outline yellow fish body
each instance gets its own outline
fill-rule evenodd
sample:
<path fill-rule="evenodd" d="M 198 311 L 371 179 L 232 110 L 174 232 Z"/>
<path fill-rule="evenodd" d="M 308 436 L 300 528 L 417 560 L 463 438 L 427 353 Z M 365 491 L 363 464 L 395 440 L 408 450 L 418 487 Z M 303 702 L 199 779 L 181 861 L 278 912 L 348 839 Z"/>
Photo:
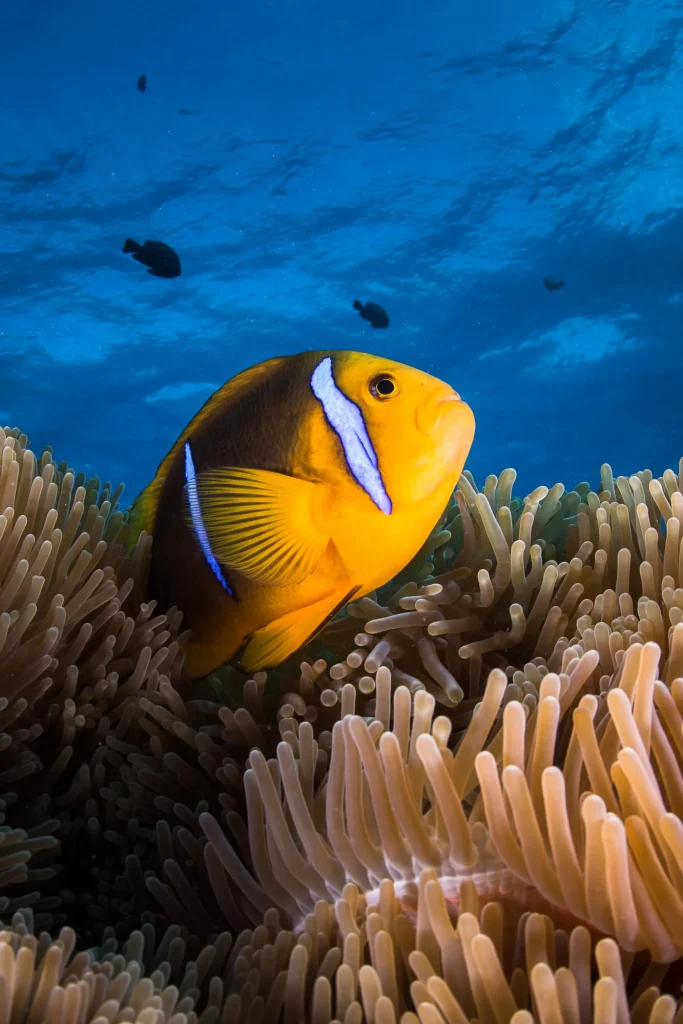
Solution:
<path fill-rule="evenodd" d="M 311 639 L 352 597 L 360 597 L 388 581 L 410 561 L 437 523 L 461 472 L 474 435 L 474 415 L 449 385 L 421 371 L 381 357 L 342 351 L 310 352 L 268 360 L 242 372 L 219 389 L 192 420 L 159 467 L 156 477 L 135 501 L 131 517 L 134 534 L 145 528 L 154 535 L 149 590 L 162 606 L 178 605 L 192 631 L 186 654 L 190 676 L 202 677 L 240 652 L 239 664 L 247 673 L 275 666 Z"/>

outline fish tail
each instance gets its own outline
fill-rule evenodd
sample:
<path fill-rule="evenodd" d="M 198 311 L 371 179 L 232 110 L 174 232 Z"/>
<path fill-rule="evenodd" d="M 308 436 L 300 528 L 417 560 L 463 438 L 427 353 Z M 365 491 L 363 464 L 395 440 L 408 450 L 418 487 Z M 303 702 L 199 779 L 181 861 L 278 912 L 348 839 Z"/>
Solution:
<path fill-rule="evenodd" d="M 147 487 L 136 497 L 128 513 L 129 530 L 126 542 L 129 551 L 134 548 L 141 533 L 152 534 L 154 526 L 161 490 L 166 478 L 166 474 L 158 473 Z"/>
<path fill-rule="evenodd" d="M 141 246 L 136 242 L 132 239 L 128 238 L 125 241 L 122 252 L 125 254 L 138 252 L 141 250 Z"/>
<path fill-rule="evenodd" d="M 358 311 L 362 311 L 363 307 L 363 305 L 359 300 L 355 299 L 353 302 L 353 308 Z"/>

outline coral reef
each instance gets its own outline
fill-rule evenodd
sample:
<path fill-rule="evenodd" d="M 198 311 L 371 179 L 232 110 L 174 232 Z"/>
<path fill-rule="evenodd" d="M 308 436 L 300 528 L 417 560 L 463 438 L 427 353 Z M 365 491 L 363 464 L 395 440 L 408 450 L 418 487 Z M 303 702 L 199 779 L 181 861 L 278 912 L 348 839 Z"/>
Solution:
<path fill-rule="evenodd" d="M 125 556 L 126 519 L 107 485 L 81 480 L 46 453 L 37 461 L 17 431 L 4 431 L 0 474 L 0 793 L 5 821 L 0 832 L 0 1004 L 8 1021 L 160 1024 L 295 1023 L 402 1024 L 637 1022 L 682 1022 L 683 915 L 683 470 L 616 478 L 604 465 L 599 488 L 539 488 L 522 500 L 513 497 L 514 471 L 488 477 L 481 492 L 466 472 L 443 518 L 415 560 L 388 587 L 349 606 L 299 658 L 249 680 L 227 666 L 197 686 L 183 679 L 181 618 L 174 609 L 161 616 L 142 600 L 148 537 Z"/>

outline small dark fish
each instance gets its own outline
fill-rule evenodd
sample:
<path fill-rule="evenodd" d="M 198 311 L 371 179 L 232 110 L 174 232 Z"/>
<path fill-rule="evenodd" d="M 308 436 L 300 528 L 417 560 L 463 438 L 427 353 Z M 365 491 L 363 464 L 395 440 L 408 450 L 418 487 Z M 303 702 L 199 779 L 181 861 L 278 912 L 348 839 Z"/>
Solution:
<path fill-rule="evenodd" d="M 143 246 L 129 238 L 125 241 L 122 253 L 132 254 L 134 259 L 149 268 L 147 273 L 162 278 L 174 278 L 181 275 L 181 267 L 179 258 L 173 249 L 163 242 L 146 240 Z"/>
<path fill-rule="evenodd" d="M 372 302 L 368 302 L 363 305 L 359 300 L 354 300 L 353 304 L 353 308 L 358 311 L 361 318 L 369 322 L 375 328 L 385 328 L 389 326 L 389 318 L 385 310 L 377 304 Z"/>
<path fill-rule="evenodd" d="M 202 108 L 194 107 L 183 107 L 178 109 L 177 113 L 180 115 L 194 115 L 202 113 Z"/>
<path fill-rule="evenodd" d="M 147 83 L 147 77 L 145 73 L 139 76 L 137 83 L 137 91 L 143 93 L 146 91 Z"/>
<path fill-rule="evenodd" d="M 550 278 L 544 278 L 544 284 L 548 291 L 555 291 L 561 289 L 564 285 L 565 282 L 562 280 L 557 280 Z"/>

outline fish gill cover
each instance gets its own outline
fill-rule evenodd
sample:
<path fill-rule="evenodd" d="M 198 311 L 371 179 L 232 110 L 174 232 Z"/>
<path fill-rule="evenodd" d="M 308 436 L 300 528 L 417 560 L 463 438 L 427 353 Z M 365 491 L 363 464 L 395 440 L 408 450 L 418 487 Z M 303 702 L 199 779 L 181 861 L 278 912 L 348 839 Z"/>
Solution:
<path fill-rule="evenodd" d="M 0 36 L 0 423 L 20 428 L 0 433 L 0 983 L 3 1015 L 15 1024 L 326 1022 L 393 1024 L 679 1021 L 683 910 L 683 513 L 680 420 L 683 188 L 678 95 L 683 68 L 683 18 L 668 2 L 510 3 L 269 2 L 87 5 L 7 4 Z M 149 537 L 127 555 L 125 509 L 206 397 L 245 366 L 278 354 L 353 348 L 401 360 L 447 380 L 475 410 L 478 433 L 456 496 L 422 552 L 389 587 L 354 604 L 306 651 L 274 672 L 247 680 L 225 668 L 197 692 L 185 680 L 181 614 L 144 600 Z M 178 254 L 183 275 L 159 279 L 121 253 L 126 238 L 159 240 Z M 353 309 L 354 298 L 386 310 L 390 326 L 377 331 Z M 126 481 L 126 501 L 102 480 Z"/>

